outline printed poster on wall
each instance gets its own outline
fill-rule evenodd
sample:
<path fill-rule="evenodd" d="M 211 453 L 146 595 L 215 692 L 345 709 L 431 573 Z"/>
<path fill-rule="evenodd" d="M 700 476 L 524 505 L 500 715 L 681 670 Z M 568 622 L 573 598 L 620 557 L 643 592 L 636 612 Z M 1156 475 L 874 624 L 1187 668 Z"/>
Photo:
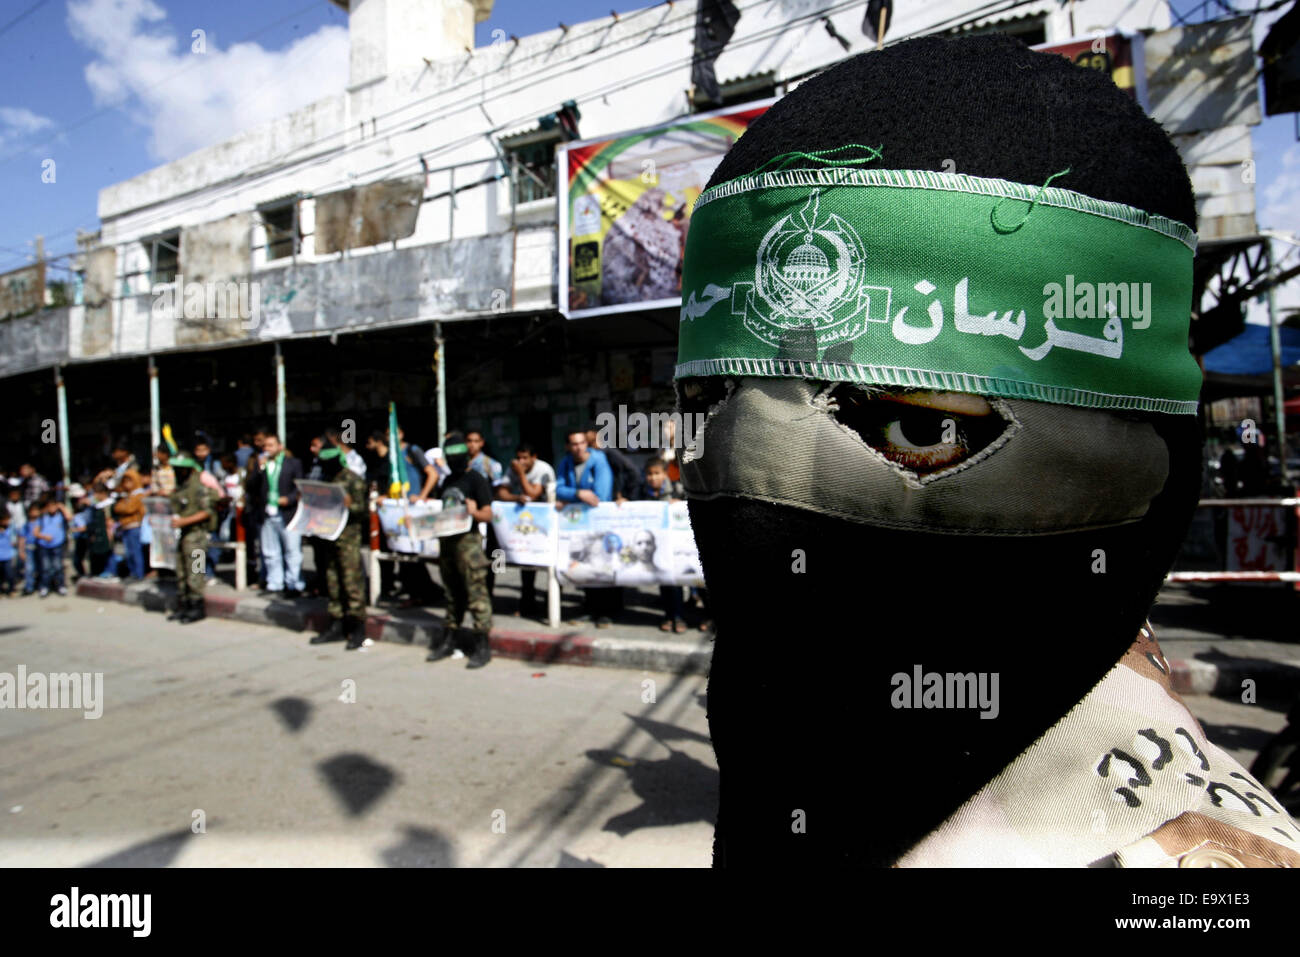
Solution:
<path fill-rule="evenodd" d="M 336 541 L 346 525 L 348 516 L 343 485 L 333 482 L 325 482 L 295 479 L 300 495 L 299 506 L 287 530 L 297 531 L 300 535 Z"/>
<path fill-rule="evenodd" d="M 559 513 L 559 548 L 557 569 L 563 583 L 580 587 L 610 587 L 656 585 L 702 585 L 703 581 L 690 527 L 685 503 L 630 502 L 622 504 L 604 503 L 594 507 L 578 504 L 568 506 Z"/>
<path fill-rule="evenodd" d="M 147 521 L 149 525 L 152 538 L 149 551 L 151 568 L 177 569 L 179 530 L 172 527 L 171 522 L 173 515 L 169 497 L 151 497 L 144 498 Z"/>
<path fill-rule="evenodd" d="M 557 147 L 559 230 L 561 246 L 559 288 L 560 310 L 568 319 L 639 309 L 679 306 L 681 290 L 681 265 L 692 207 L 726 151 L 776 99 L 771 99 L 722 110 L 684 117 L 667 125 L 628 132 L 613 138 L 566 143 Z"/>
<path fill-rule="evenodd" d="M 555 565 L 558 545 L 558 514 L 554 505 L 543 500 L 539 502 L 519 503 L 499 501 L 492 503 L 493 524 L 498 544 L 504 552 L 506 561 L 514 565 L 549 567 Z"/>

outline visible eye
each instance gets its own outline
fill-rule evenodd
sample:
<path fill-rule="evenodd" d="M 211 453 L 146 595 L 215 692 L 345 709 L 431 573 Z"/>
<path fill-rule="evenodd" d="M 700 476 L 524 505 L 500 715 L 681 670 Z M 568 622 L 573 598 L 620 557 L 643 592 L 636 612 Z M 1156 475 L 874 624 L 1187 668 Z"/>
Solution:
<path fill-rule="evenodd" d="M 833 414 L 838 421 L 857 432 L 864 442 L 898 465 L 920 475 L 932 474 L 956 465 L 988 447 L 1007 429 L 1009 423 L 982 399 L 964 394 L 910 393 L 884 390 L 869 392 L 853 386 L 838 386 L 832 393 L 839 407 Z"/>

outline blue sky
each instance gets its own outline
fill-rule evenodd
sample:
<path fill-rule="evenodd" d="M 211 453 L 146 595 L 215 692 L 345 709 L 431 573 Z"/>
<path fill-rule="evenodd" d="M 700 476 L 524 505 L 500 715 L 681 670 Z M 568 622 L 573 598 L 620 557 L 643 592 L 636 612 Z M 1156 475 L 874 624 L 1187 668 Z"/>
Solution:
<path fill-rule="evenodd" d="M 43 234 L 48 257 L 74 251 L 76 229 L 96 230 L 98 190 L 343 88 L 347 71 L 346 14 L 327 0 L 23 0 L 0 0 L 0 269 L 0 273 L 30 262 L 32 237 Z M 1254 130 L 1260 226 L 1300 232 L 1300 146 L 1295 140 L 1293 115 L 1270 118 Z M 553 28 L 560 19 L 572 24 L 650 5 L 603 0 L 496 0 L 492 17 L 477 27 L 479 45 L 488 44 L 497 27 L 521 36 Z M 205 30 L 206 54 L 191 53 L 194 29 Z M 41 181 L 46 159 L 54 161 L 54 183 Z M 1256 25 L 1257 38 L 1282 10 Z M 55 267 L 50 278 L 67 278 L 67 272 Z M 1194 5 L 1190 0 L 1177 0 L 1180 10 Z"/>

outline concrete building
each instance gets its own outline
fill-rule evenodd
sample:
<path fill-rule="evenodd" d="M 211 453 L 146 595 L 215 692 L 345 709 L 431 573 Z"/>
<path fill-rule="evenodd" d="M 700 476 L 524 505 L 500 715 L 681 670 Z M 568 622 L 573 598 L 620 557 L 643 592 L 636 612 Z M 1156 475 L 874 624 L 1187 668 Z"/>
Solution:
<path fill-rule="evenodd" d="M 569 138 L 590 139 L 663 124 L 686 115 L 777 97 L 840 60 L 875 48 L 862 29 L 864 2 L 765 0 L 740 4 L 741 17 L 714 64 L 720 97 L 710 102 L 691 83 L 700 0 L 679 0 L 518 38 L 496 30 L 489 44 L 475 47 L 473 26 L 489 17 L 493 0 L 332 0 L 349 14 L 350 80 L 347 88 L 284 117 L 100 191 L 100 230 L 77 259 L 82 291 L 78 303 L 0 322 L 0 396 L 20 415 L 0 455 L 28 455 L 40 422 L 55 416 L 55 378 L 66 382 L 71 471 L 89 469 L 118 435 L 130 435 L 140 455 L 157 438 L 150 416 L 150 380 L 156 375 L 159 415 L 184 440 L 201 426 L 226 445 L 256 424 L 277 422 L 277 366 L 285 383 L 283 411 L 289 444 L 297 448 L 326 426 L 352 421 L 359 437 L 382 424 L 391 398 L 411 440 L 433 446 L 437 436 L 437 341 L 442 339 L 448 424 L 483 429 L 497 458 L 508 459 L 520 438 L 560 455 L 564 431 L 620 404 L 649 411 L 671 408 L 677 308 L 634 309 L 589 319 L 566 319 L 560 314 L 555 147 Z M 1041 0 L 983 20 L 970 0 L 901 5 L 886 42 L 926 33 L 1003 30 L 1038 45 L 1119 30 L 1157 36 L 1170 32 L 1170 12 L 1163 0 Z M 203 290 L 194 309 L 186 309 L 191 282 Z M 180 278 L 179 295 L 155 294 Z M 1151 90 L 1153 114 L 1164 101 Z"/>

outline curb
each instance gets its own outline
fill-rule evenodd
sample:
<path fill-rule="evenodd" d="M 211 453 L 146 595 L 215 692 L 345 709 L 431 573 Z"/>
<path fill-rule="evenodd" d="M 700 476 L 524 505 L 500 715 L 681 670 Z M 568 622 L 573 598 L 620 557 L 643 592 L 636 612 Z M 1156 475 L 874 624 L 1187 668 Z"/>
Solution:
<path fill-rule="evenodd" d="M 708 674 L 712 648 L 707 642 L 694 647 L 686 642 L 645 639 L 594 638 L 573 631 L 553 633 L 494 628 L 489 639 L 494 656 L 547 664 L 559 664 L 659 671 L 678 674 Z M 305 607 L 301 602 L 250 595 L 219 593 L 204 596 L 207 617 L 282 627 L 296 631 L 322 631 L 328 624 L 327 612 L 318 607 Z M 400 613 L 368 609 L 364 626 L 367 639 L 427 647 L 443 634 L 442 619 L 423 611 Z M 126 583 L 85 578 L 76 584 L 75 593 L 79 597 L 137 605 L 148 611 L 165 611 L 173 600 L 174 590 L 152 582 Z"/>
<path fill-rule="evenodd" d="M 1227 698 L 1240 698 L 1245 687 L 1244 682 L 1251 681 L 1256 694 L 1262 697 L 1282 699 L 1300 694 L 1300 668 L 1290 664 L 1262 659 L 1239 659 L 1230 663 L 1218 664 L 1197 659 L 1169 659 L 1170 679 L 1174 691 L 1180 694 L 1201 694 Z"/>

